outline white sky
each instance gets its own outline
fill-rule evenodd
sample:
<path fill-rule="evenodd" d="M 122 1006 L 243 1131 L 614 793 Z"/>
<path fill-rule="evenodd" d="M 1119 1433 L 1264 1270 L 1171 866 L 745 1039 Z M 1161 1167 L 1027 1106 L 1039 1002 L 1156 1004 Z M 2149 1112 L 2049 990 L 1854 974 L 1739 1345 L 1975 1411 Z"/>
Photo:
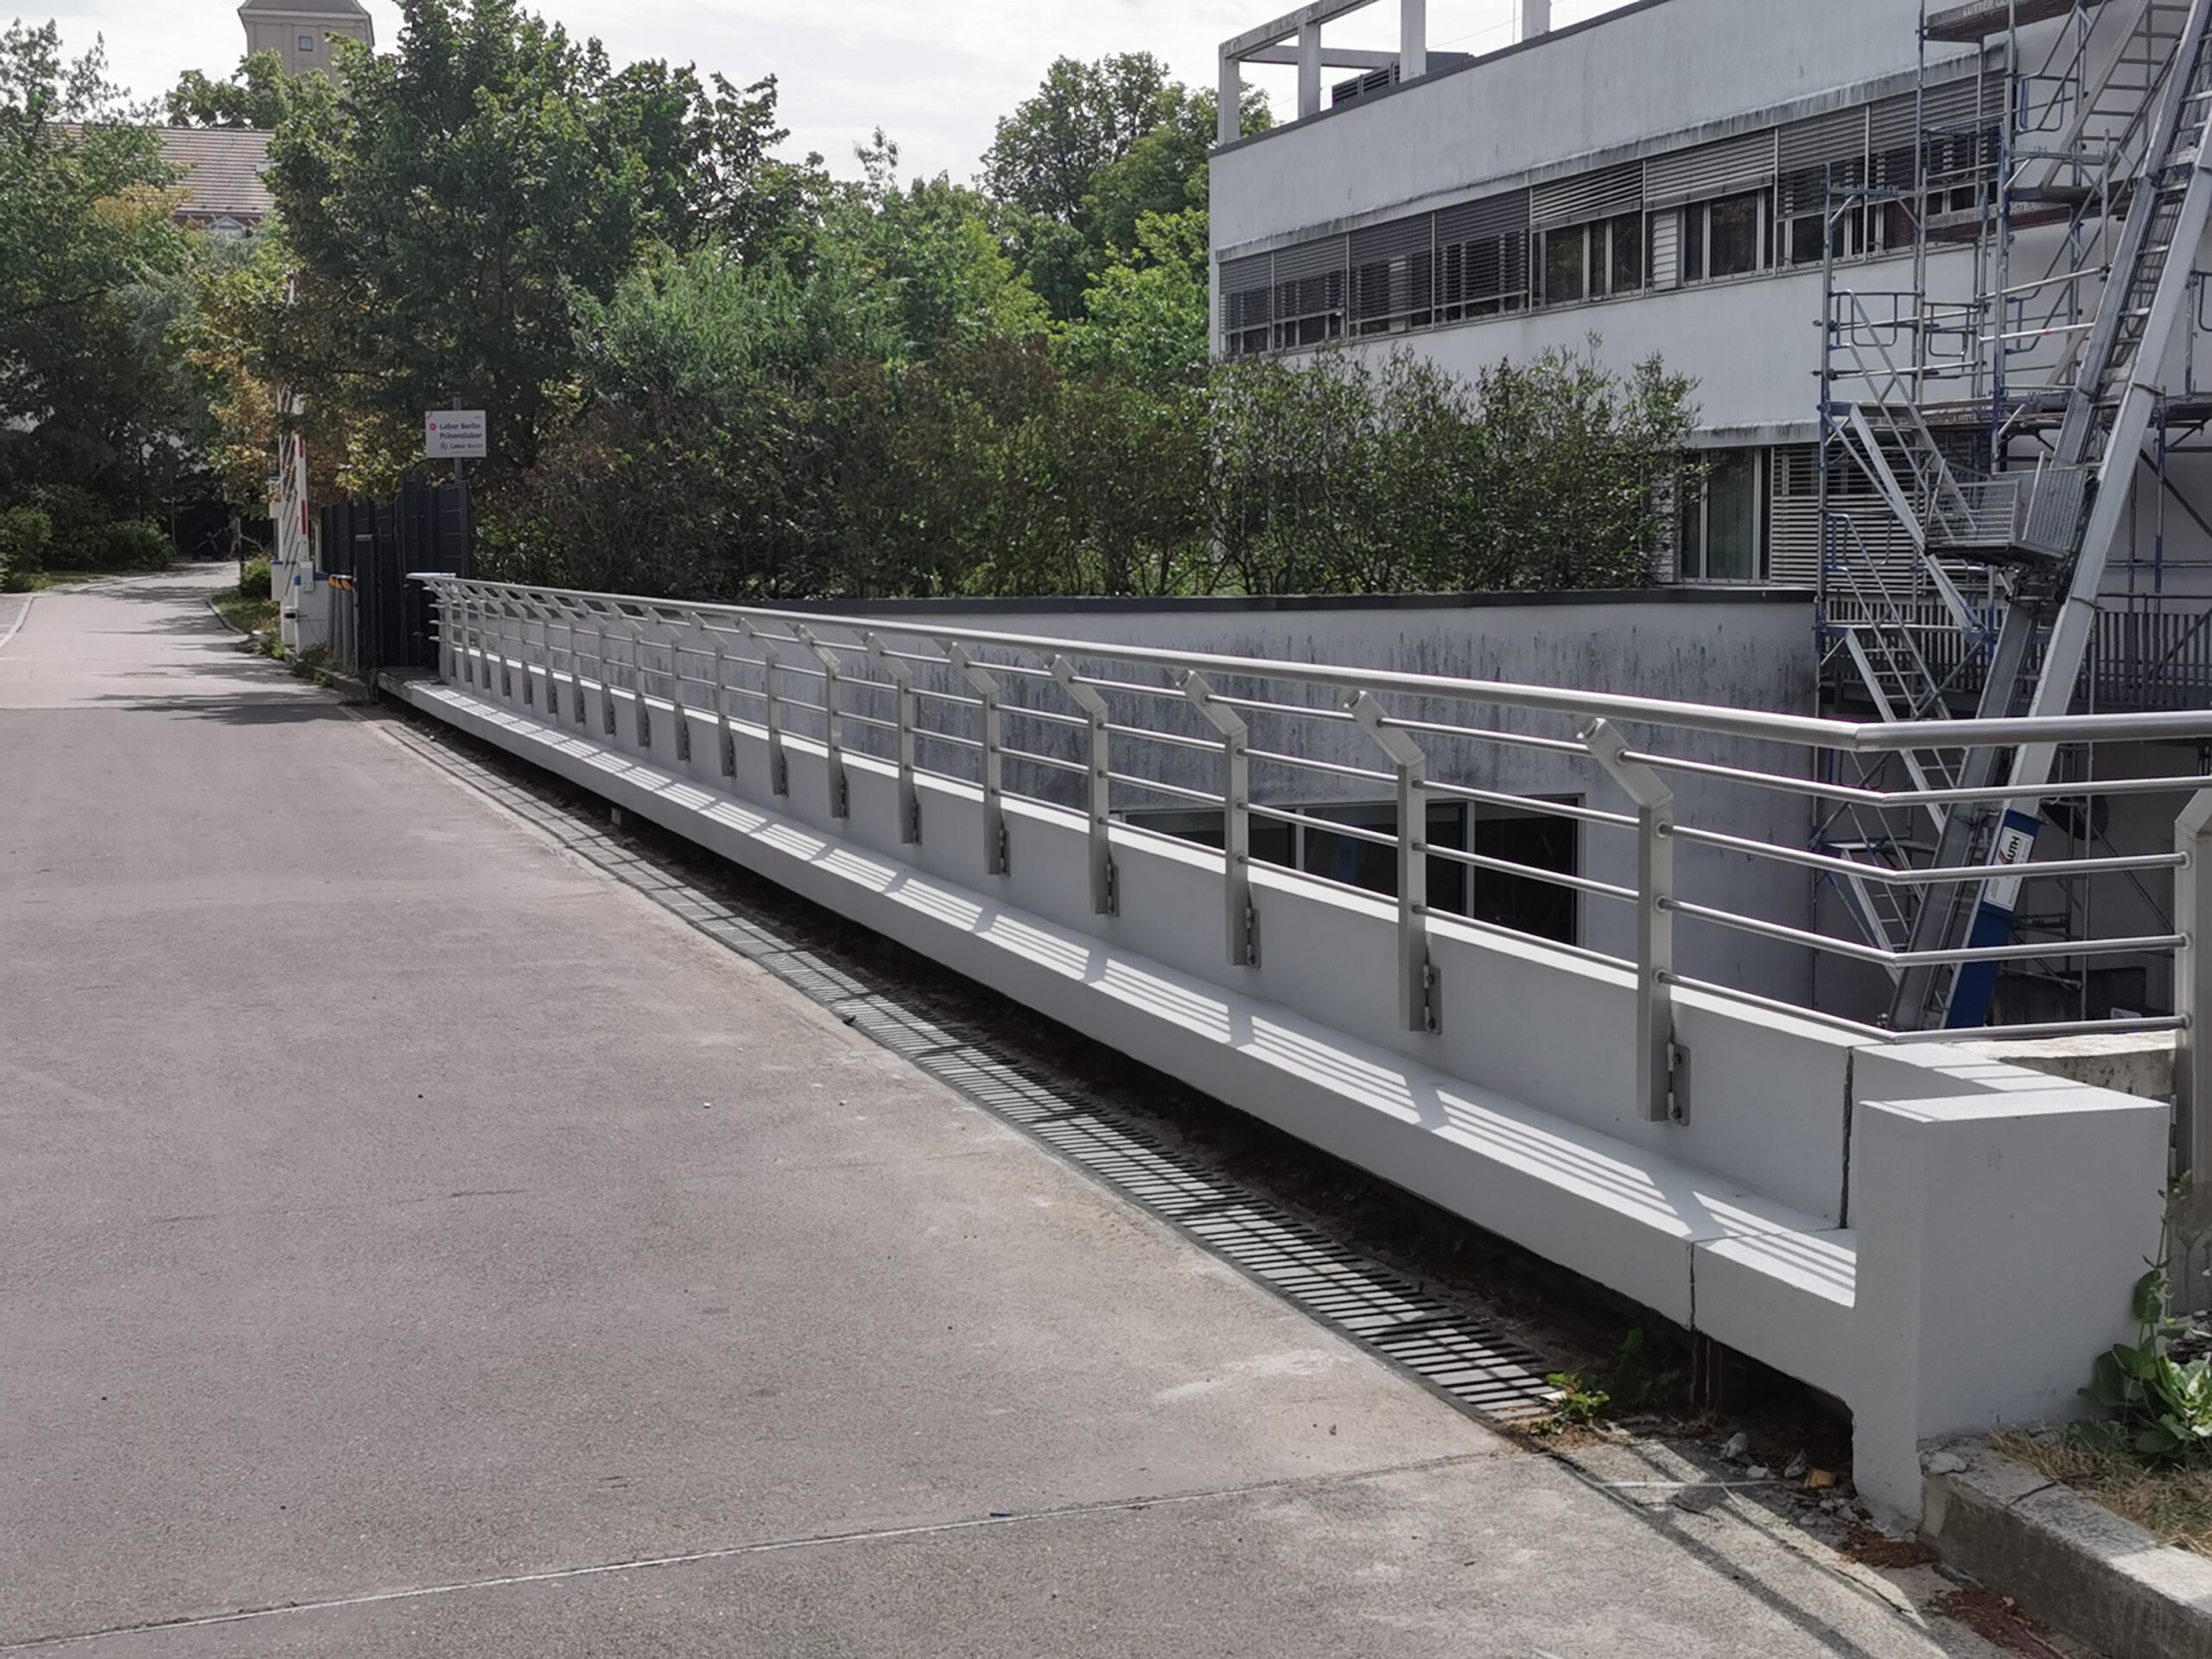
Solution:
<path fill-rule="evenodd" d="M 573 35 L 601 37 L 617 62 L 659 57 L 722 72 L 741 86 L 771 72 L 779 78 L 779 105 L 793 155 L 817 149 L 838 173 L 851 173 L 851 147 L 880 124 L 901 147 L 903 172 L 972 178 L 998 118 L 1033 90 L 1053 57 L 1144 50 L 1162 57 L 1176 77 L 1195 85 L 1211 84 L 1219 41 L 1290 10 L 1294 0 L 524 0 L 531 9 L 563 22 Z M 104 34 L 117 79 L 143 97 L 163 93 L 187 67 L 226 74 L 243 53 L 234 0 L 74 0 L 29 18 L 55 17 L 72 53 Z M 1517 0 L 1429 0 L 1431 48 L 1479 52 L 1510 42 Z M 1385 0 L 1340 25 L 1345 45 L 1395 46 L 1396 7 Z M 1622 0 L 1555 0 L 1554 27 L 1611 10 Z M 399 13 L 392 0 L 366 0 L 382 48 L 395 42 Z M 1291 69 L 1249 70 L 1268 86 L 1280 115 L 1295 97 Z"/>

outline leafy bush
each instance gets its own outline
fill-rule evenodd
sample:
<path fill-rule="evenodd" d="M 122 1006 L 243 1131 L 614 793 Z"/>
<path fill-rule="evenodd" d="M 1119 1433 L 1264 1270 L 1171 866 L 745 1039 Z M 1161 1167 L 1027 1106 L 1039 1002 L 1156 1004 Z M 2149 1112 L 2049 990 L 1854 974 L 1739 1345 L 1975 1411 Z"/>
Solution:
<path fill-rule="evenodd" d="M 111 522 L 102 528 L 97 536 L 95 564 L 101 569 L 115 570 L 154 571 L 165 570 L 174 559 L 174 547 L 168 536 L 156 525 L 143 519 Z"/>
<path fill-rule="evenodd" d="M 272 566 L 270 558 L 259 557 L 244 565 L 238 580 L 238 588 L 240 597 L 251 600 L 269 600 L 272 594 Z"/>
<path fill-rule="evenodd" d="M 35 492 L 35 505 L 49 518 L 50 537 L 47 562 L 48 568 L 83 567 L 94 563 L 99 537 L 112 518 L 107 507 L 89 491 L 73 485 L 51 485 Z"/>
<path fill-rule="evenodd" d="M 29 590 L 31 577 L 43 569 L 47 552 L 52 539 L 52 523 L 48 515 L 33 508 L 19 506 L 0 513 L 0 591 L 18 592 Z"/>
<path fill-rule="evenodd" d="M 2113 1414 L 2113 1428 L 2126 1438 L 2136 1454 L 2152 1460 L 2201 1462 L 2212 1459 L 2212 1359 L 2176 1360 L 2173 1345 L 2190 1332 L 2187 1323 L 2174 1317 L 2169 1268 L 2171 1224 L 2170 1209 L 2167 1231 L 2161 1238 L 2159 1255 L 2133 1288 L 2133 1310 L 2140 1332 L 2136 1344 L 2120 1344 L 2098 1357 L 2086 1395 Z"/>

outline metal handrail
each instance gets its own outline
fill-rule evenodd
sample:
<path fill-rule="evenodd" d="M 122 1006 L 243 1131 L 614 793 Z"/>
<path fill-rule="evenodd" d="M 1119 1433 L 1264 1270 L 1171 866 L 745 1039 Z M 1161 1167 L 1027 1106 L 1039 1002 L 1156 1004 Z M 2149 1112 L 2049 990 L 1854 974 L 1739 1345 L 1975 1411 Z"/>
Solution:
<path fill-rule="evenodd" d="M 1763 768 L 1627 742 L 1621 728 L 1701 741 L 1726 737 L 1818 757 L 1905 755 L 1940 746 L 2212 741 L 2212 709 L 2018 719 L 1858 722 L 1585 690 L 1014 632 L 928 620 L 671 602 L 431 575 L 419 577 L 439 598 L 444 675 L 490 689 L 544 676 L 546 718 L 563 690 L 578 726 L 594 698 L 605 732 L 617 731 L 616 696 L 631 700 L 639 741 L 649 744 L 657 683 L 723 723 L 726 776 L 733 699 L 758 702 L 777 793 L 788 792 L 780 756 L 795 738 L 791 720 L 823 723 L 834 779 L 861 755 L 843 751 L 838 734 L 895 738 L 906 801 L 914 772 L 984 789 L 995 875 L 1008 868 L 1003 801 L 1069 810 L 1040 780 L 1072 774 L 1090 779 L 1095 904 L 1103 912 L 1116 903 L 1109 791 L 1191 803 L 1223 817 L 1230 961 L 1240 969 L 1257 963 L 1248 873 L 1252 818 L 1302 827 L 1397 854 L 1402 1007 L 1409 1029 L 1433 1030 L 1438 1016 L 1427 961 L 1427 861 L 1529 879 L 1635 908 L 1639 936 L 1633 957 L 1572 949 L 1633 972 L 1642 1042 L 1638 1096 L 1648 1117 L 1679 1121 L 1687 1107 L 1671 1071 L 1671 986 L 1770 1006 L 1758 992 L 1685 979 L 1674 969 L 1675 918 L 1885 967 L 2173 956 L 2183 988 L 2197 986 L 2193 938 L 2212 934 L 2177 905 L 2177 930 L 1914 950 L 1860 942 L 1751 914 L 1731 904 L 1725 870 L 1715 894 L 1686 896 L 1673 861 L 1676 843 L 1890 890 L 2026 875 L 2063 882 L 2170 869 L 2191 894 L 2211 827 L 2159 852 L 1932 868 L 1887 850 L 1861 859 L 1683 823 L 1669 777 L 1884 810 L 2008 800 L 2011 790 L 1845 784 L 1803 760 Z M 1429 800 L 1490 803 L 1636 841 L 1637 880 L 1633 887 L 1427 841 Z M 1480 753 L 1534 750 L 1584 760 L 1625 792 L 1630 811 L 1488 786 L 1479 775 L 1433 778 L 1429 745 L 1440 740 Z M 1336 821 L 1285 800 L 1252 799 L 1253 764 L 1396 792 L 1396 822 L 1386 827 Z M 1370 764 L 1254 744 L 1245 716 L 1339 732 L 1349 721 L 1370 738 Z M 2071 793 L 2190 793 L 2212 826 L 2212 775 L 2119 777 Z M 2208 1007 L 2121 1023 L 2136 1029 L 2212 1029 Z M 851 711 L 844 686 L 897 693 L 897 719 Z M 1057 754 L 1007 742 L 1007 719 L 1028 720 Z M 1219 786 L 1191 786 L 1193 752 L 1220 757 Z M 1567 719 L 1572 738 L 1520 729 L 1522 716 Z M 916 741 L 975 757 L 954 772 L 950 753 L 918 766 Z M 923 699 L 944 713 L 944 728 L 919 726 L 913 712 Z M 553 666 L 555 626 L 568 635 L 566 673 Z M 1171 749 L 1185 757 L 1173 777 L 1152 758 Z M 2083 1020 L 2064 1029 L 2107 1031 L 2115 1022 Z M 912 806 L 907 840 L 925 833 Z M 1308 703 L 1283 692 L 1330 693 Z M 1295 879 L 1348 885 L 1292 869 Z"/>

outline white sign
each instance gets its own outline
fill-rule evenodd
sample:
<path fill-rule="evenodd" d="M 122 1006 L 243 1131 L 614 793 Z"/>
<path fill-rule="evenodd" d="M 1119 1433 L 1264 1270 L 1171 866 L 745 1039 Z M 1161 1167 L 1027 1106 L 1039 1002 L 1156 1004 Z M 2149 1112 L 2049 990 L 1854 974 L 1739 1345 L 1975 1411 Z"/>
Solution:
<path fill-rule="evenodd" d="M 430 460 L 484 458 L 487 453 L 487 423 L 484 410 L 445 410 L 427 412 L 425 418 L 425 456 Z"/>

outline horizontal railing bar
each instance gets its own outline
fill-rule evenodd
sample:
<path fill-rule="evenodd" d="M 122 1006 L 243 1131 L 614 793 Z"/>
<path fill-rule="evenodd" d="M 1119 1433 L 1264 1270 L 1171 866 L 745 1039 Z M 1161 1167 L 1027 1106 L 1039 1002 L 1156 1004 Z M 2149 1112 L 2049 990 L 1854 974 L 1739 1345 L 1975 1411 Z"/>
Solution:
<path fill-rule="evenodd" d="M 1676 914 L 1739 931 L 1787 941 L 1864 961 L 1900 966 L 2028 960 L 2068 959 L 2078 957 L 2152 952 L 2181 948 L 2188 943 L 2186 935 L 2140 936 L 1952 949 L 1893 951 L 1681 899 L 1662 898 L 1656 902 Z"/>
<path fill-rule="evenodd" d="M 1286 823 L 1306 824 L 1326 833 L 1342 835 L 1349 838 L 1394 849 L 1399 844 L 1396 834 L 1381 832 L 1362 826 L 1340 823 L 1289 809 L 1281 808 L 1250 801 L 1246 808 L 1253 815 Z"/>
<path fill-rule="evenodd" d="M 2017 865 L 1993 864 L 1897 869 L 1678 823 L 1662 826 L 1660 832 L 1682 841 L 1897 886 L 1910 886 L 2001 878 L 2005 876 L 2079 875 L 2183 867 L 2190 861 L 2184 852 L 2039 861 Z"/>
<path fill-rule="evenodd" d="M 1219 808 L 1224 804 L 1224 798 L 1217 793 L 1212 793 L 1109 771 L 1107 778 L 1111 782 L 1201 803 Z"/>
<path fill-rule="evenodd" d="M 734 607 L 694 607 L 698 616 L 713 612 L 810 628 L 836 627 L 1016 652 L 1044 658 L 1063 655 L 1266 680 L 1466 702 L 1588 718 L 1662 726 L 1848 752 L 1884 753 L 1928 747 L 2008 747 L 2027 744 L 2129 741 L 2212 737 L 2212 709 L 2016 718 L 1855 722 L 1647 697 L 1409 672 L 1293 662 L 963 627 L 917 626 L 880 618 Z M 506 592 L 549 596 L 569 590 L 521 588 L 421 572 L 425 582 L 492 600 Z M 608 606 L 652 604 L 625 595 L 575 596 Z M 1177 695 L 1173 690 L 1128 685 L 1148 695 Z"/>
<path fill-rule="evenodd" d="M 1219 754 L 1222 746 L 1218 739 L 1211 740 L 1152 730 L 1109 721 L 1104 728 L 1109 734 L 1166 745 Z"/>
<path fill-rule="evenodd" d="M 1455 724 L 1389 716 L 1378 722 L 1385 728 L 1433 734 L 1449 735 L 1507 747 L 1522 747 L 1587 758 L 1588 751 L 1579 742 L 1569 740 L 1498 731 L 1493 728 L 1469 728 Z"/>
<path fill-rule="evenodd" d="M 1888 1031 L 1883 1033 L 1889 1041 L 1910 1043 L 2019 1040 L 2105 1033 L 2117 1034 L 2184 1030 L 2190 1023 L 2185 1015 L 2158 1015 L 2118 1018 L 2099 1020 L 2046 1022 L 2019 1026 Z"/>
<path fill-rule="evenodd" d="M 1062 655 L 1188 669 L 1215 674 L 1429 696 L 1720 733 L 1750 738 L 1862 752 L 1885 752 L 1925 747 L 1980 747 L 2212 736 L 2212 709 L 2124 714 L 1894 722 L 1851 722 L 1670 700 L 1433 675 L 1281 661 L 963 627 L 918 626 L 882 618 L 781 611 L 764 607 L 689 607 L 697 616 L 716 612 L 801 626 L 893 632 L 938 644 L 948 640 L 1042 656 Z M 569 594 L 569 590 L 524 589 L 423 572 L 423 581 L 497 598 L 502 588 L 530 594 Z M 605 605 L 654 605 L 629 595 L 571 595 Z M 1007 671 L 1042 676 L 1044 670 Z"/>
<path fill-rule="evenodd" d="M 2021 785 L 1886 791 L 1837 782 L 1762 772 L 1715 763 L 1668 757 L 1643 751 L 1628 750 L 1622 758 L 1660 770 L 1733 781 L 1757 787 L 1877 807 L 1903 809 L 1926 805 L 2009 803 L 2022 798 Z M 2098 795 L 2190 792 L 2212 784 L 2212 778 L 2165 777 L 2050 783 L 2026 791 L 2044 802 L 2078 800 Z"/>
<path fill-rule="evenodd" d="M 1853 1034 L 1879 1039 L 1896 1034 L 1883 1027 L 1753 993 L 1731 986 L 1685 976 L 1670 970 L 1662 970 L 1656 976 L 1662 982 L 1677 988 L 1728 999 L 1790 1017 L 1803 1019 Z"/>
<path fill-rule="evenodd" d="M 1432 842 L 1425 849 L 1430 855 L 1483 869 L 1548 882 L 1591 894 L 1634 904 L 1640 900 L 1634 889 L 1587 877 L 1526 864 Z"/>
<path fill-rule="evenodd" d="M 1571 803 L 1431 780 L 1427 785 L 1427 792 L 1435 797 L 1465 799 L 1483 804 L 1520 807 L 1560 817 L 1613 828 L 1637 829 L 1639 820 L 1633 815 Z"/>
<path fill-rule="evenodd" d="M 1089 775 L 1090 768 L 1086 765 L 1021 749 L 1009 745 L 1002 745 L 1000 753 L 1009 759 L 1022 760 L 1084 776 Z"/>

